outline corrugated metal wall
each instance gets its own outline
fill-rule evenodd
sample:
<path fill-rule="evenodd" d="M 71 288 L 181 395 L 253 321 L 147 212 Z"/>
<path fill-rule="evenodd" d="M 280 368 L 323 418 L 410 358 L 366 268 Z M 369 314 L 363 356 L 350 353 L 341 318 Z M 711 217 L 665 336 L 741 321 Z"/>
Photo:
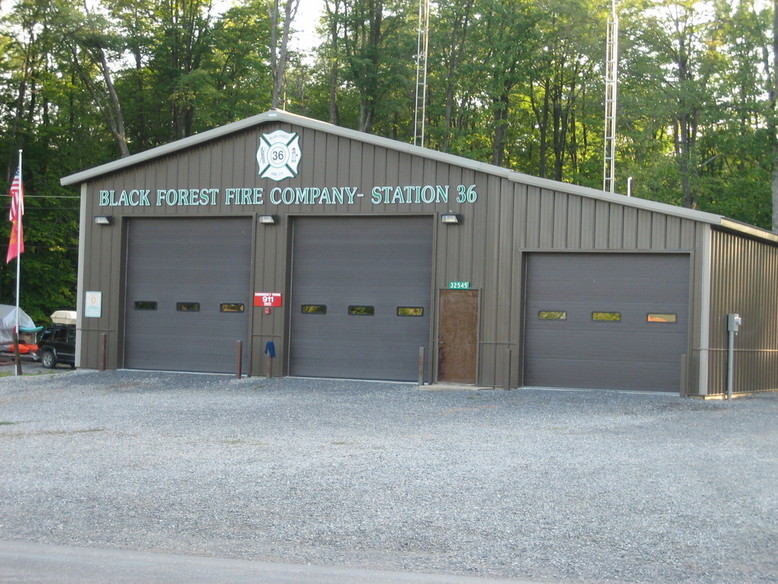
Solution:
<path fill-rule="evenodd" d="M 710 343 L 708 348 L 709 374 L 708 395 L 724 394 L 727 390 L 727 314 L 736 313 L 741 315 L 743 323 L 735 340 L 734 393 L 778 390 L 778 269 L 778 246 L 714 228 L 712 235 L 711 294 L 710 319 Z M 696 353 L 706 350 L 696 349 Z"/>
<path fill-rule="evenodd" d="M 604 201 L 509 181 L 500 177 L 473 177 L 480 184 L 487 184 L 487 209 L 474 218 L 471 225 L 465 224 L 456 229 L 447 228 L 438 243 L 438 285 L 444 287 L 448 280 L 469 280 L 477 287 L 483 287 L 482 300 L 479 378 L 483 384 L 501 387 L 516 387 L 520 384 L 522 315 L 523 252 L 544 250 L 613 251 L 653 251 L 657 252 L 688 251 L 692 255 L 691 296 L 699 286 L 699 257 L 692 252 L 701 244 L 706 226 L 693 221 L 625 206 L 618 201 Z M 698 307 L 692 305 L 690 329 L 696 336 L 701 316 Z"/>
<path fill-rule="evenodd" d="M 645 252 L 686 251 L 692 253 L 691 296 L 698 295 L 703 271 L 696 251 L 704 242 L 708 224 L 630 205 L 627 198 L 589 197 L 563 190 L 550 190 L 519 182 L 516 175 L 488 172 L 428 158 L 313 129 L 273 122 L 95 179 L 82 188 L 87 201 L 82 218 L 82 290 L 105 290 L 103 318 L 83 320 L 81 367 L 97 367 L 100 333 L 109 334 L 108 367 L 122 367 L 122 280 L 124 272 L 122 216 L 176 216 L 180 217 L 276 214 L 281 218 L 276 226 L 257 225 L 252 280 L 255 291 L 289 293 L 290 233 L 288 215 L 437 215 L 451 211 L 462 214 L 463 224 L 446 226 L 435 220 L 432 263 L 433 277 L 431 306 L 437 311 L 438 291 L 453 281 L 470 282 L 470 288 L 481 290 L 478 384 L 500 387 L 517 387 L 521 381 L 523 252 L 540 250 Z M 349 205 L 271 205 L 266 193 L 276 186 L 352 186 L 367 194 L 374 185 L 449 185 L 452 191 L 448 203 L 372 203 L 368 194 Z M 99 207 L 98 194 L 101 189 L 149 189 L 153 198 L 158 189 L 228 188 L 233 187 L 264 188 L 265 200 L 263 205 L 226 205 L 223 197 L 214 205 L 167 206 Z M 258 177 L 255 155 L 260 134 L 278 129 L 297 132 L 304 153 L 299 175 L 279 183 Z M 285 306 L 265 315 L 261 309 L 254 310 L 251 321 L 252 335 L 251 374 L 267 374 L 267 361 L 263 353 L 266 341 L 275 341 L 277 354 L 273 374 L 284 374 L 289 321 Z M 700 347 L 699 332 L 702 315 L 696 303 L 690 309 L 691 346 Z M 456 203 L 456 185 L 476 186 L 478 201 Z M 116 222 L 110 227 L 95 226 L 93 216 L 113 213 Z M 427 353 L 435 378 L 436 338 L 432 330 Z M 697 383 L 693 373 L 689 383 Z"/>

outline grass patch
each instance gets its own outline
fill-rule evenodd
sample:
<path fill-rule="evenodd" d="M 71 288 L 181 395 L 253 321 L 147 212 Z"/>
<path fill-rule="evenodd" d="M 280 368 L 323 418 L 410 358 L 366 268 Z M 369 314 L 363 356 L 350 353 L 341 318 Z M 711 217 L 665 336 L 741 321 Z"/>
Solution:
<path fill-rule="evenodd" d="M 48 430 L 24 432 L 4 434 L 3 438 L 23 438 L 37 436 L 75 435 L 90 433 L 104 432 L 105 430 L 101 428 L 95 429 L 69 430 Z"/>
<path fill-rule="evenodd" d="M 266 442 L 256 441 L 252 441 L 240 439 L 231 439 L 222 441 L 222 443 L 231 446 L 251 446 L 266 447 L 271 445 Z"/>

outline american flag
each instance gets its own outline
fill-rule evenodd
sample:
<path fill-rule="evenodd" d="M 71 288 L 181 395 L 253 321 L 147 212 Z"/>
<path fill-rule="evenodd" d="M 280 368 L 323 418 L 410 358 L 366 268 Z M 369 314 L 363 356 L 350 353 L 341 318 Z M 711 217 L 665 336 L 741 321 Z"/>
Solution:
<path fill-rule="evenodd" d="M 24 214 L 24 205 L 23 186 L 20 169 L 18 167 L 9 191 L 11 199 L 9 218 L 12 224 L 11 235 L 8 249 L 6 262 L 8 263 L 24 251 L 22 217 Z"/>

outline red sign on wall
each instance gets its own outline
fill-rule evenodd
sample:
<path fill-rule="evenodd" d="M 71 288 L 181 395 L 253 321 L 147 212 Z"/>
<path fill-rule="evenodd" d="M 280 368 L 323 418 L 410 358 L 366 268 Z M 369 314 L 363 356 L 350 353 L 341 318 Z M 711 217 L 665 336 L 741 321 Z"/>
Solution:
<path fill-rule="evenodd" d="M 280 293 L 256 292 L 258 293 L 254 293 L 254 306 L 263 307 L 282 307 L 282 294 Z"/>

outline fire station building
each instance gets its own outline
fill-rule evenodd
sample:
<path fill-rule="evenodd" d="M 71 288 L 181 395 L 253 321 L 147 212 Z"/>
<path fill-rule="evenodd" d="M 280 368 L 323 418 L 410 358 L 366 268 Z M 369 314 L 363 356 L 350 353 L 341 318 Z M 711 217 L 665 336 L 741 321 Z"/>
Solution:
<path fill-rule="evenodd" d="M 80 186 L 81 203 L 78 287 L 77 366 L 232 373 L 238 368 L 251 376 L 278 375 L 388 380 L 499 388 L 548 387 L 648 390 L 703 396 L 723 394 L 733 382 L 736 393 L 778 388 L 778 237 L 772 233 L 716 215 L 548 180 L 277 111 L 271 111 L 63 178 L 62 184 Z"/>

